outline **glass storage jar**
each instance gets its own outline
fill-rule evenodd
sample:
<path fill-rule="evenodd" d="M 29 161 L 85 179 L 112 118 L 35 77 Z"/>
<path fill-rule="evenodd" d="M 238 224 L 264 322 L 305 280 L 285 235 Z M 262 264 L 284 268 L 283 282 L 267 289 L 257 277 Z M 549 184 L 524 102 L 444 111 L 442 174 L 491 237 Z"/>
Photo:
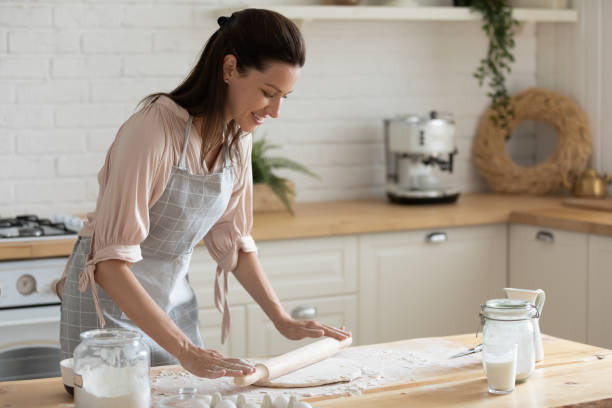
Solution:
<path fill-rule="evenodd" d="M 211 395 L 202 395 L 198 394 L 197 389 L 192 387 L 187 387 L 183 388 L 180 388 L 177 395 L 167 397 L 158 402 L 159 408 L 197 408 L 210 407 L 213 403 Z M 218 401 L 214 402 L 218 404 Z"/>
<path fill-rule="evenodd" d="M 143 341 L 140 333 L 133 331 L 121 329 L 99 329 L 81 333 L 81 342 L 74 351 L 74 395 L 77 408 L 119 407 L 140 408 L 149 408 L 151 396 L 150 381 L 150 351 L 148 347 Z"/>
<path fill-rule="evenodd" d="M 481 322 L 483 326 L 483 345 L 507 345 L 518 344 L 516 382 L 523 382 L 533 373 L 535 366 L 534 330 L 532 320 L 537 314 L 536 308 L 526 301 L 515 299 L 491 299 L 481 306 Z"/>

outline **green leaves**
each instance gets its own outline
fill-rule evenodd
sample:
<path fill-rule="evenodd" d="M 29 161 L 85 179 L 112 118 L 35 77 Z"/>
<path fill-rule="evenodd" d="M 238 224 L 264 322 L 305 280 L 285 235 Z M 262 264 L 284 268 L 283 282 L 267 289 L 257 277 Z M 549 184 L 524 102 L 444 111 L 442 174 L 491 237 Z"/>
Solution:
<path fill-rule="evenodd" d="M 275 149 L 281 146 L 273 144 L 268 144 L 264 137 L 253 143 L 251 160 L 252 160 L 253 183 L 267 183 L 292 215 L 294 214 L 289 201 L 289 195 L 294 193 L 293 189 L 287 184 L 287 180 L 277 176 L 273 173 L 273 169 L 279 169 L 284 168 L 303 173 L 320 180 L 319 176 L 308 169 L 304 166 L 290 159 L 279 157 L 266 157 L 265 154 L 270 150 Z"/>
<path fill-rule="evenodd" d="M 488 85 L 491 90 L 487 95 L 492 101 L 492 108 L 496 113 L 489 118 L 495 125 L 503 129 L 508 129 L 510 119 L 515 116 L 509 102 L 509 96 L 505 84 L 505 74 L 511 73 L 511 63 L 516 61 L 510 50 L 515 46 L 514 36 L 519 23 L 512 15 L 512 8 L 505 5 L 504 0 L 473 0 L 471 9 L 482 14 L 484 23 L 481 27 L 489 39 L 489 43 L 486 58 L 481 59 L 477 68 L 473 75 L 478 80 L 479 86 L 483 86 L 485 80 L 489 80 Z M 506 136 L 507 140 L 510 134 Z"/>

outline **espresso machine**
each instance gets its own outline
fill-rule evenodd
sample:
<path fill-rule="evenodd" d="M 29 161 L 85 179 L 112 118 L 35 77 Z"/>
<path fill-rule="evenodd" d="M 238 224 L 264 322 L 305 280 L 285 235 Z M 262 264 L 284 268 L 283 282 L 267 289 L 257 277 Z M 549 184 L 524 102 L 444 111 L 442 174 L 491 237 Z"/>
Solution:
<path fill-rule="evenodd" d="M 405 204 L 451 203 L 456 201 L 459 195 L 459 190 L 452 186 L 443 186 L 438 178 L 434 173 L 434 166 L 438 166 L 439 170 L 453 172 L 453 157 L 458 153 L 455 144 L 455 124 L 451 114 L 433 111 L 426 115 L 404 115 L 384 120 L 384 129 L 386 156 L 386 173 L 387 181 L 386 192 L 391 202 Z"/>

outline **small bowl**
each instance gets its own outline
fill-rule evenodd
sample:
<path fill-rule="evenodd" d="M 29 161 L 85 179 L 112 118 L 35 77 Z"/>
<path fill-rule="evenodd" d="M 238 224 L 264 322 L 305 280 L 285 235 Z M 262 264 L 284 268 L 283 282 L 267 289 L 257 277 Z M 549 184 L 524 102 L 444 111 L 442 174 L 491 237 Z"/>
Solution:
<path fill-rule="evenodd" d="M 74 395 L 73 370 L 73 359 L 71 358 L 60 361 L 60 368 L 62 376 L 63 383 L 66 390 L 70 395 Z"/>

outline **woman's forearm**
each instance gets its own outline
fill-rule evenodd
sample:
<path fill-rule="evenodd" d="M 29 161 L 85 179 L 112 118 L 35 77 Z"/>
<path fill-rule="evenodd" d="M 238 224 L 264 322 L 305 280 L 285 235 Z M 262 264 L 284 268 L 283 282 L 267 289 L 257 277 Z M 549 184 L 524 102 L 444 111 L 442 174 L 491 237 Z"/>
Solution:
<path fill-rule="evenodd" d="M 238 257 L 238 263 L 236 268 L 233 273 L 238 281 L 246 290 L 267 315 L 275 324 L 282 319 L 288 317 L 266 275 L 263 270 L 258 258 L 257 253 L 240 251 Z"/>
<path fill-rule="evenodd" d="M 167 351 L 178 359 L 182 353 L 186 352 L 192 344 L 190 340 L 176 325 L 170 318 L 156 303 L 141 285 L 132 272 L 127 262 L 116 260 L 106 260 L 98 263 L 96 267 L 95 280 L 131 320 L 135 324 Z"/>

